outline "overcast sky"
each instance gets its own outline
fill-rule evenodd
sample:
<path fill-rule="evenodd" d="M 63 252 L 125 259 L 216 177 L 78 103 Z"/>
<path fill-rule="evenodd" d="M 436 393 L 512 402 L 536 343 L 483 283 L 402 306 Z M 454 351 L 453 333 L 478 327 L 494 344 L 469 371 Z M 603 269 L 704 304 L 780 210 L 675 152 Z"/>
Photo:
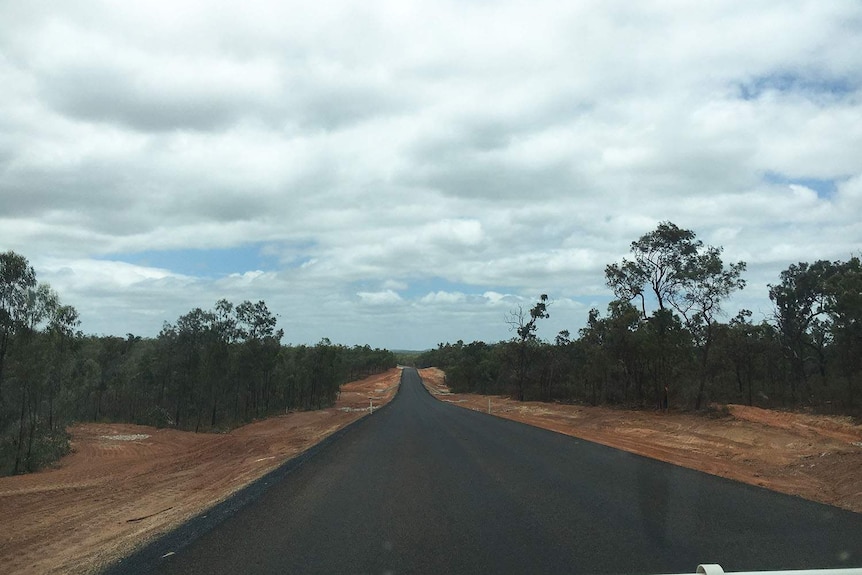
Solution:
<path fill-rule="evenodd" d="M 582 328 L 591 306 L 604 310 L 612 295 L 604 283 L 604 267 L 626 255 L 630 242 L 668 219 L 710 244 L 724 246 L 726 261 L 748 261 L 747 289 L 726 306 L 730 315 L 747 306 L 758 321 L 772 312 L 766 289 L 791 262 L 849 258 L 862 252 L 862 3 L 848 0 L 701 2 L 560 1 L 306 2 L 55 2 L 0 0 L 0 252 L 11 249 L 27 257 L 44 280 L 80 312 L 85 333 L 150 336 L 194 307 L 212 308 L 218 299 L 266 301 L 286 332 L 284 342 L 313 343 L 325 336 L 338 343 L 421 349 L 443 341 L 509 338 L 504 312 L 547 293 L 554 302 L 539 335 L 552 340 L 558 330 Z"/>

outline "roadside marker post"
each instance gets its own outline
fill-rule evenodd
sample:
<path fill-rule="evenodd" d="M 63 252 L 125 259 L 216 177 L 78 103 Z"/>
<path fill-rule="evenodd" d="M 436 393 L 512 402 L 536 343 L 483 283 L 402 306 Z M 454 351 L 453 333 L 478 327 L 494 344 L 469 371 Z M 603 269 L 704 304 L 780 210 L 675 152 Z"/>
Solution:
<path fill-rule="evenodd" d="M 373 398 L 369 398 L 369 414 L 373 414 Z"/>
<path fill-rule="evenodd" d="M 491 414 L 491 400 L 492 399 L 488 398 L 488 414 Z"/>

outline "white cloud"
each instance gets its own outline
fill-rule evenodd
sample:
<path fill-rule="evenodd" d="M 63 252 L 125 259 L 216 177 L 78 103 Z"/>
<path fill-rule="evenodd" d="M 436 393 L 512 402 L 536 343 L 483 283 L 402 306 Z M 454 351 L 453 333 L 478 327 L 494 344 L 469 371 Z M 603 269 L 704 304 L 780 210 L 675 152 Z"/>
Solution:
<path fill-rule="evenodd" d="M 862 160 L 862 8 L 854 2 L 807 0 L 770 4 L 743 2 L 673 5 L 660 2 L 553 1 L 358 3 L 151 2 L 141 6 L 92 0 L 72 4 L 3 3 L 0 11 L 0 249 L 15 249 L 32 260 L 38 273 L 81 310 L 85 330 L 150 335 L 192 307 L 210 307 L 219 297 L 268 300 L 293 341 L 332 340 L 404 347 L 402 329 L 417 329 L 416 347 L 444 339 L 509 337 L 500 314 L 545 292 L 560 301 L 554 318 L 577 330 L 591 305 L 603 307 L 609 297 L 603 267 L 626 254 L 630 242 L 665 219 L 694 230 L 706 242 L 724 245 L 726 258 L 750 262 L 746 306 L 769 309 L 764 287 L 792 262 L 849 257 L 862 249 Z M 136 252 L 235 248 L 262 244 L 281 268 L 273 270 L 251 262 L 219 278 L 198 277 L 193 267 L 149 268 L 113 260 Z M 818 195 L 810 180 L 836 183 L 834 194 Z"/>
<path fill-rule="evenodd" d="M 83 290 L 84 289 L 118 290 L 127 289 L 145 282 L 166 280 L 187 281 L 193 281 L 193 278 L 173 273 L 164 269 L 141 266 L 119 261 L 101 260 L 70 260 L 49 259 L 32 262 L 37 264 L 41 272 L 62 282 L 64 288 Z"/>
<path fill-rule="evenodd" d="M 408 289 L 409 285 L 404 281 L 392 280 L 390 279 L 383 282 L 382 287 L 386 290 L 402 291 Z"/>
<path fill-rule="evenodd" d="M 493 291 L 486 291 L 481 296 L 487 300 L 487 303 L 493 306 L 503 305 L 510 306 L 516 305 L 523 302 L 523 298 L 518 297 L 510 294 L 505 294 Z"/>
<path fill-rule="evenodd" d="M 372 305 L 387 305 L 402 302 L 402 298 L 395 292 L 390 289 L 377 292 L 357 292 L 357 295 L 363 303 L 366 303 Z"/>
<path fill-rule="evenodd" d="M 458 292 L 448 292 L 440 290 L 442 291 L 430 292 L 421 298 L 420 302 L 424 304 L 454 304 L 464 302 L 466 298 L 465 294 Z"/>

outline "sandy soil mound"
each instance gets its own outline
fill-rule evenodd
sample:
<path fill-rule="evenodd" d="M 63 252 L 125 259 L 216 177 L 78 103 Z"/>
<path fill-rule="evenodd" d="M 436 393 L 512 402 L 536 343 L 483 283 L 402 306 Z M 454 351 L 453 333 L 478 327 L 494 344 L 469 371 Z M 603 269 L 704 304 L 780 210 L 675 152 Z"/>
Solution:
<path fill-rule="evenodd" d="M 822 416 L 776 411 L 737 405 L 729 406 L 730 416 L 716 419 L 694 414 L 638 411 L 532 402 L 517 402 L 507 397 L 491 396 L 491 410 L 493 414 L 690 468 L 862 513 L 862 426 L 854 425 L 849 418 Z M 479 411 L 487 411 L 489 396 L 450 393 L 444 382 L 444 373 L 436 368 L 419 370 L 425 385 L 438 399 Z"/>
<path fill-rule="evenodd" d="M 336 407 L 319 411 L 291 413 L 249 424 L 225 434 L 203 434 L 125 424 L 79 424 L 70 428 L 73 454 L 63 458 L 55 468 L 28 475 L 0 478 L 0 516 L 3 520 L 0 535 L 0 571 L 7 573 L 90 573 L 217 503 L 250 482 L 368 413 L 369 397 L 377 408 L 392 399 L 400 381 L 400 370 L 394 370 L 343 386 Z"/>

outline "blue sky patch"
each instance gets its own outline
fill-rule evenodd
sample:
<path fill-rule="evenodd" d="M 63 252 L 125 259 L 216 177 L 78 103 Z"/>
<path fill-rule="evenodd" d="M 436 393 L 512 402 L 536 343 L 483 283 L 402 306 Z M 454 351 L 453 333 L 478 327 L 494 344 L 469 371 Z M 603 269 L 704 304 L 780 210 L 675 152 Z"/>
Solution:
<path fill-rule="evenodd" d="M 273 250 L 265 249 L 265 244 L 251 244 L 234 248 L 202 249 L 158 250 L 121 254 L 113 254 L 103 259 L 118 260 L 137 265 L 165 269 L 178 274 L 201 277 L 213 278 L 256 270 L 273 271 L 280 268 L 278 255 Z"/>
<path fill-rule="evenodd" d="M 806 94 L 839 97 L 853 93 L 859 88 L 846 78 L 818 78 L 790 72 L 784 72 L 756 77 L 750 81 L 738 84 L 739 96 L 745 100 L 754 100 L 758 98 L 765 92 L 773 91 L 782 93 L 789 92 L 797 92 Z"/>
<path fill-rule="evenodd" d="M 834 179 L 827 179 L 803 177 L 794 178 L 773 172 L 767 172 L 764 176 L 764 180 L 770 184 L 787 185 L 798 185 L 806 187 L 816 192 L 819 198 L 825 199 L 829 199 L 833 197 L 837 190 L 837 181 Z"/>

